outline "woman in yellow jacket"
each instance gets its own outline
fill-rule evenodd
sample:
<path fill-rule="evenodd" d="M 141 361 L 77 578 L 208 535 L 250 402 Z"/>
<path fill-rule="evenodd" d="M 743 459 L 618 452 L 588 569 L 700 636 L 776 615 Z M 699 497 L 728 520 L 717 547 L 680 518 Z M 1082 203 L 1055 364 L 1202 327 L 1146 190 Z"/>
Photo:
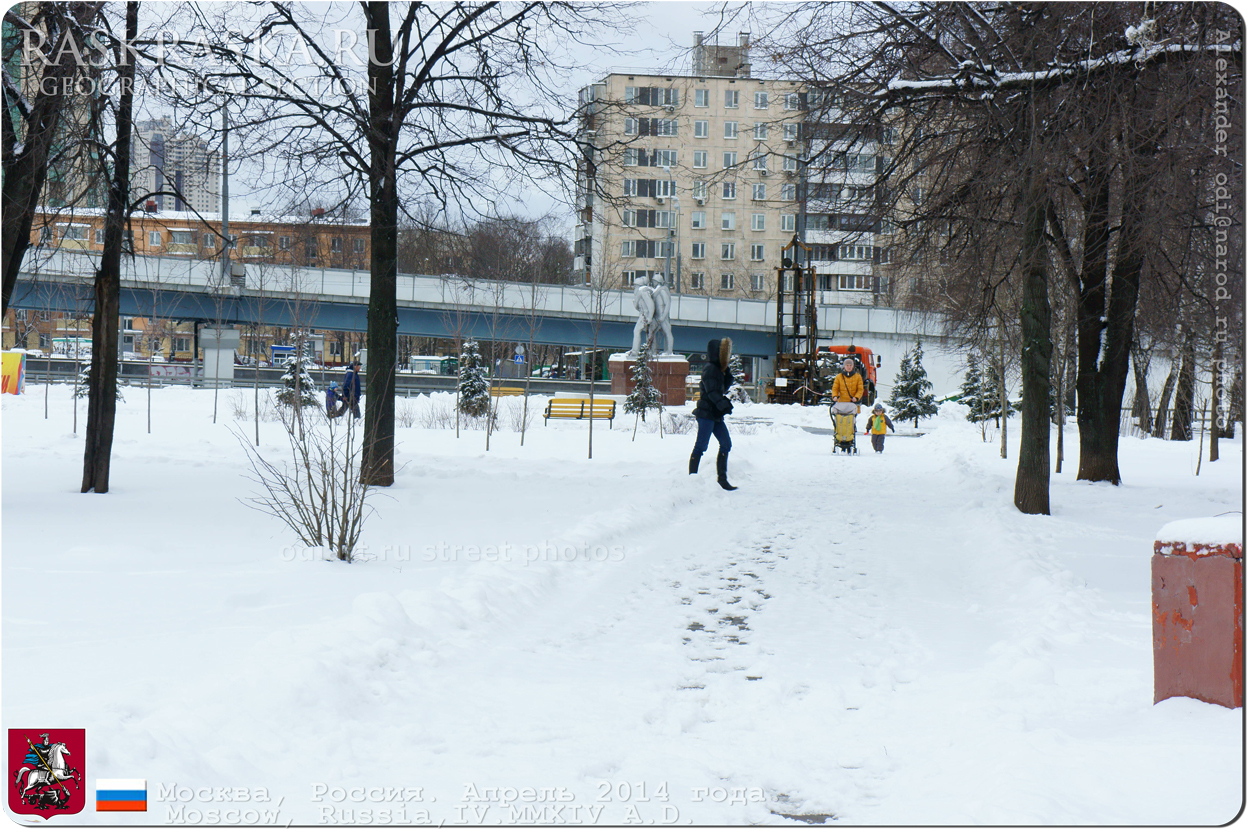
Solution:
<path fill-rule="evenodd" d="M 891 431 L 895 429 L 889 417 L 885 414 L 884 407 L 878 403 L 874 407 L 866 432 L 871 434 L 872 446 L 877 453 L 883 453 L 885 435 L 887 428 Z"/>
<path fill-rule="evenodd" d="M 855 371 L 854 360 L 846 359 L 843 363 L 843 372 L 837 375 L 832 383 L 831 397 L 836 402 L 849 402 L 858 405 L 864 396 L 864 386 L 862 377 Z"/>

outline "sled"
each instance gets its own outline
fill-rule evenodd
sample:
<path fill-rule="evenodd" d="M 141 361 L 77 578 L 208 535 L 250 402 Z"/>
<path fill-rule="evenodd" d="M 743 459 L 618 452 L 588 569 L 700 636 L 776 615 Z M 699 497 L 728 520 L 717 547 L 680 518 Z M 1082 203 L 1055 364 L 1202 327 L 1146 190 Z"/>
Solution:
<path fill-rule="evenodd" d="M 857 453 L 855 417 L 858 407 L 850 403 L 835 403 L 830 405 L 830 415 L 834 430 L 834 452 L 841 451 L 848 454 Z"/>

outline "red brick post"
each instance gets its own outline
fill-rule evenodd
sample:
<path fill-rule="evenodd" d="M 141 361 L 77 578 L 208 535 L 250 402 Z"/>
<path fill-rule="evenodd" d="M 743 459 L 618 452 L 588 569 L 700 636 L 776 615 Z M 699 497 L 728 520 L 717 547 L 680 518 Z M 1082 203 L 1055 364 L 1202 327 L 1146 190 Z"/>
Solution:
<path fill-rule="evenodd" d="M 683 406 L 686 402 L 686 377 L 689 372 L 689 362 L 683 358 L 666 356 L 656 358 L 649 362 L 652 373 L 652 384 L 659 392 L 664 406 Z M 611 383 L 611 395 L 622 396 L 632 393 L 634 386 L 632 376 L 633 359 L 620 352 L 609 357 L 609 368 Z"/>
<path fill-rule="evenodd" d="M 1157 533 L 1152 560 L 1152 606 L 1154 665 L 1154 702 L 1179 695 L 1232 708 L 1243 707 L 1244 690 L 1244 571 L 1241 515 L 1180 521 L 1168 524 Z"/>

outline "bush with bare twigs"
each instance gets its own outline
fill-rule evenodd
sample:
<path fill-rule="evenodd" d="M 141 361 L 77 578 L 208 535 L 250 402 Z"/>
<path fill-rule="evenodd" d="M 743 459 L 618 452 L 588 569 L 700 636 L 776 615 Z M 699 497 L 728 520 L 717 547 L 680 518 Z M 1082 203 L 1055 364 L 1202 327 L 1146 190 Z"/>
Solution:
<path fill-rule="evenodd" d="M 242 502 L 281 520 L 308 546 L 326 547 L 339 560 L 351 562 L 368 512 L 367 501 L 372 489 L 360 481 L 361 446 L 356 419 L 332 419 L 305 411 L 303 417 L 287 408 L 282 422 L 287 443 L 284 457 L 268 457 L 239 431 L 234 431 L 249 460 L 252 474 L 249 478 L 260 487 L 260 492 Z"/>

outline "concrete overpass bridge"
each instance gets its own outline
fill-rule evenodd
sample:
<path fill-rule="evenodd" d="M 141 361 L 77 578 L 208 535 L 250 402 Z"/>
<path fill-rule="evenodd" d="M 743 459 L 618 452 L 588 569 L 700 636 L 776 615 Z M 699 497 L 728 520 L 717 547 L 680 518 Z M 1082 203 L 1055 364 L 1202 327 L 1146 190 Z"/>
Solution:
<path fill-rule="evenodd" d="M 121 313 L 127 315 L 234 324 L 247 323 L 288 327 L 298 323 L 322 330 L 366 331 L 370 273 L 358 270 L 303 268 L 244 262 L 244 278 L 222 285 L 219 263 L 171 256 L 139 256 L 122 262 Z M 595 318 L 600 317 L 598 345 L 608 348 L 629 348 L 635 317 L 631 290 L 615 289 L 597 292 L 585 286 L 539 285 L 533 298 L 530 285 L 442 276 L 398 275 L 398 334 L 445 338 L 460 336 L 499 341 L 528 341 L 532 318 L 535 343 L 588 347 L 595 343 Z M 730 336 L 738 353 L 771 361 L 775 350 L 776 301 L 675 293 L 671 313 L 676 352 L 702 353 L 711 338 Z M 87 313 L 94 307 L 92 279 L 99 263 L 99 253 L 60 249 L 32 248 L 14 291 L 13 307 Z M 867 306 L 819 305 L 818 336 L 874 347 L 888 363 L 897 346 L 898 356 L 920 336 L 928 343 L 944 342 L 937 320 L 895 309 Z"/>

